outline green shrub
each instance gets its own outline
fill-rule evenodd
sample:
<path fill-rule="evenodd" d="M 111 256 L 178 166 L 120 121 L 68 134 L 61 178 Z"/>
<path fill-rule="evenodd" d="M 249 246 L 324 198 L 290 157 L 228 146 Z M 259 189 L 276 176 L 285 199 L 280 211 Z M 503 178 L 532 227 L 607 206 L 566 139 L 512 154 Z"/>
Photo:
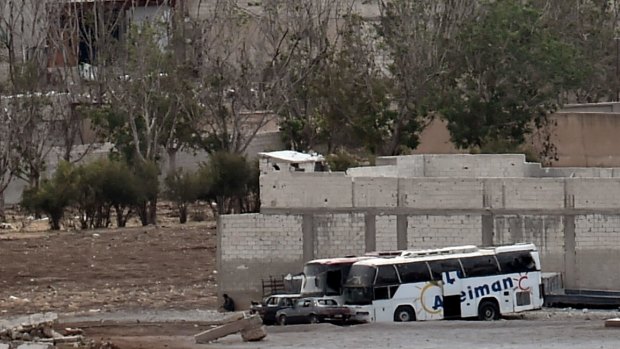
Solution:
<path fill-rule="evenodd" d="M 327 160 L 330 170 L 334 171 L 343 172 L 350 168 L 359 166 L 359 162 L 350 154 L 344 151 L 338 151 L 338 152 L 331 154 L 327 156 Z"/>
<path fill-rule="evenodd" d="M 61 221 L 64 215 L 65 209 L 72 204 L 76 195 L 76 172 L 74 168 L 71 164 L 65 162 L 61 162 L 57 170 L 52 178 L 43 180 L 38 187 L 27 188 L 23 193 L 22 198 L 22 206 L 28 211 L 32 213 L 46 213 L 49 219 L 51 230 L 59 230 Z"/>
<path fill-rule="evenodd" d="M 199 193 L 199 186 L 198 175 L 180 170 L 179 170 L 174 173 L 167 176 L 165 180 L 165 189 L 164 194 L 167 199 L 174 202 L 176 204 L 179 215 L 179 220 L 181 224 L 187 223 L 188 205 L 197 200 Z"/>

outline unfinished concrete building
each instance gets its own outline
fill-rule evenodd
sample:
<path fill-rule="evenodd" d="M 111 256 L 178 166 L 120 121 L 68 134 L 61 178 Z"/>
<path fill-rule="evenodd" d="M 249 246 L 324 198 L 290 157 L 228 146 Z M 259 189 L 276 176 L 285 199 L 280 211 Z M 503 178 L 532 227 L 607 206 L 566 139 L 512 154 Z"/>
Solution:
<path fill-rule="evenodd" d="M 375 166 L 348 169 L 347 173 L 302 171 L 282 164 L 277 158 L 266 155 L 261 162 L 261 214 L 220 216 L 218 224 L 219 287 L 221 291 L 231 294 L 243 304 L 261 296 L 261 277 L 300 272 L 304 262 L 316 258 L 363 254 L 368 251 L 431 248 L 466 244 L 495 245 L 522 242 L 534 242 L 541 252 L 543 271 L 562 272 L 566 289 L 620 290 L 620 277 L 615 272 L 620 250 L 620 168 L 543 168 L 539 164 L 526 162 L 524 155 L 419 155 L 378 158 Z"/>

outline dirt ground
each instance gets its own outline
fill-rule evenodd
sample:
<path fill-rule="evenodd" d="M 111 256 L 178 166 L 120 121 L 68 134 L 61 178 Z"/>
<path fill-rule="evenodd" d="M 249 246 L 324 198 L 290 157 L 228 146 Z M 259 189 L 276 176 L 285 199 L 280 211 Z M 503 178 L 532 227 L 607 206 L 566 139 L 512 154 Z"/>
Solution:
<path fill-rule="evenodd" d="M 120 230 L 85 231 L 50 233 L 18 233 L 0 234 L 0 316 L 38 312 L 52 311 L 61 313 L 78 312 L 104 312 L 116 310 L 145 309 L 174 309 L 215 308 L 217 303 L 216 294 L 217 285 L 215 267 L 216 233 L 215 226 L 213 222 L 180 226 L 153 228 L 127 228 Z"/>
<path fill-rule="evenodd" d="M 0 232 L 0 318 L 23 314 L 51 311 L 59 313 L 59 327 L 81 327 L 88 339 L 103 343 L 111 342 L 114 349 L 170 349 L 219 348 L 223 349 L 258 348 L 278 349 L 283 348 L 486 348 L 620 348 L 620 329 L 605 329 L 602 320 L 620 315 L 615 312 L 545 310 L 498 322 L 453 321 L 395 324 L 370 324 L 342 327 L 326 324 L 277 327 L 268 327 L 268 336 L 263 342 L 243 343 L 239 335 L 233 335 L 208 345 L 195 345 L 193 335 L 207 329 L 213 321 L 223 317 L 217 312 L 216 233 L 214 222 L 208 222 L 152 228 L 140 227 L 112 230 L 41 233 Z"/>

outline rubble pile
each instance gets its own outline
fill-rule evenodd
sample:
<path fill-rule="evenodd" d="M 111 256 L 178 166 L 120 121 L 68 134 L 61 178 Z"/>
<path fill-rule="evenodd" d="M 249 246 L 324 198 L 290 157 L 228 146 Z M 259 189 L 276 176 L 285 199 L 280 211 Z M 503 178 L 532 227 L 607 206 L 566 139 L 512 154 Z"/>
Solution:
<path fill-rule="evenodd" d="M 83 344 L 84 340 L 82 330 L 68 328 L 62 331 L 63 333 L 57 332 L 53 327 L 57 320 L 58 316 L 54 313 L 44 313 L 18 317 L 6 320 L 0 320 L 0 349 L 4 343 L 5 348 L 18 348 L 23 347 L 34 348 L 31 343 L 39 343 L 41 348 L 45 348 L 59 344 L 74 344 L 78 345 Z"/>

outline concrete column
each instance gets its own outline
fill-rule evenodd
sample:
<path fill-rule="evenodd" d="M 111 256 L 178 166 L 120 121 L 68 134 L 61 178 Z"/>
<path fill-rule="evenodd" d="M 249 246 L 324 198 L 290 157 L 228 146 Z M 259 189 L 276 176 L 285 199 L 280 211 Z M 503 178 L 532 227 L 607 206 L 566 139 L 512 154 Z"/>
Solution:
<path fill-rule="evenodd" d="M 314 259 L 315 255 L 314 253 L 315 243 L 314 216 L 313 214 L 304 214 L 303 217 L 302 229 L 303 237 L 303 261 L 306 262 L 310 260 Z"/>
<path fill-rule="evenodd" d="M 365 218 L 365 252 L 371 252 L 376 250 L 376 215 L 370 213 L 366 213 Z"/>
<path fill-rule="evenodd" d="M 397 249 L 404 250 L 408 249 L 407 229 L 408 227 L 408 215 L 397 215 Z"/>
<path fill-rule="evenodd" d="M 576 252 L 575 231 L 575 215 L 564 215 L 564 237 L 565 261 L 564 279 L 566 288 L 575 288 L 577 284 Z"/>
<path fill-rule="evenodd" d="M 492 246 L 494 243 L 494 215 L 490 214 L 483 214 L 481 217 L 481 224 L 482 222 L 481 233 L 482 234 L 481 241 L 483 246 Z"/>

